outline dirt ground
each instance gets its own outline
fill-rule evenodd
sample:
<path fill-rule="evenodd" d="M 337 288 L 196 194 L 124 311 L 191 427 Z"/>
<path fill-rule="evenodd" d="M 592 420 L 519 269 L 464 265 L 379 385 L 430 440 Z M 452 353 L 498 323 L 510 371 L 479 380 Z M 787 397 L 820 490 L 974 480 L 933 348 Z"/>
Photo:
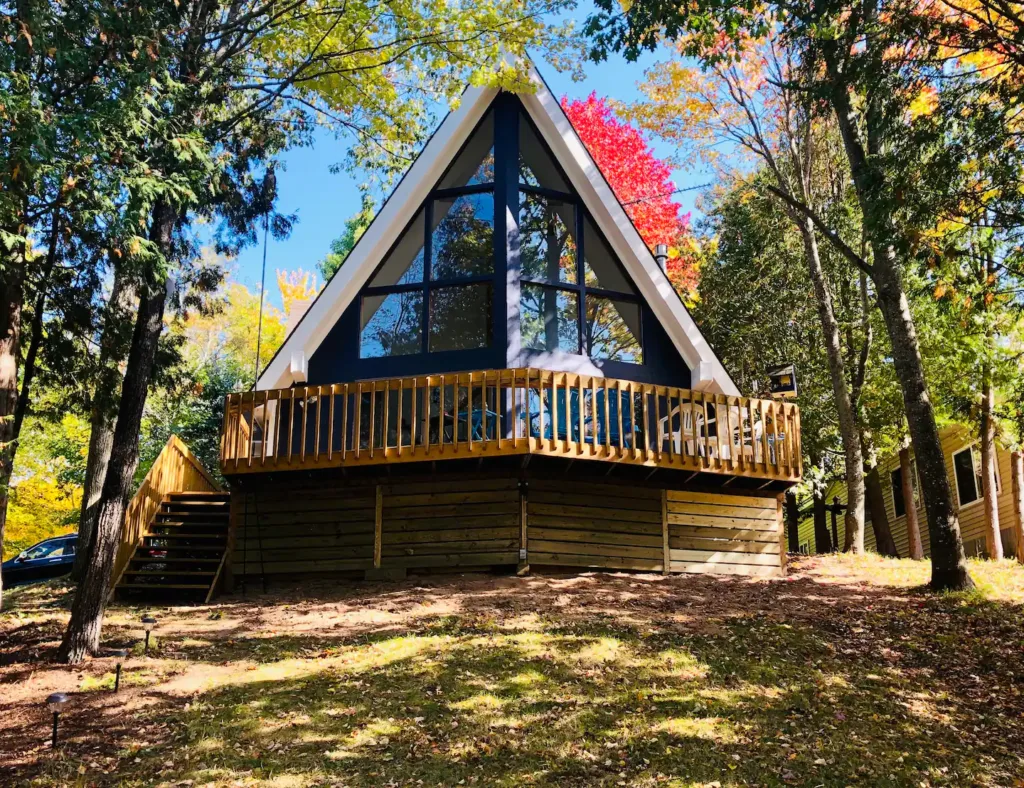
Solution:
<path fill-rule="evenodd" d="M 111 607 L 103 630 L 105 648 L 131 648 L 120 693 L 111 692 L 115 659 L 100 656 L 74 668 L 51 663 L 67 614 L 69 590 L 55 584 L 14 590 L 12 607 L 0 616 L 0 786 L 12 785 L 799 785 L 1024 785 L 1024 569 L 1015 565 L 971 563 L 980 593 L 936 596 L 922 589 L 927 565 L 873 558 L 798 558 L 784 580 L 613 573 L 526 576 L 457 575 L 413 578 L 398 583 L 307 581 L 239 591 L 208 605 L 162 608 Z M 45 697 L 55 691 L 70 693 L 57 751 L 51 751 Z M 148 611 L 159 619 L 151 654 L 142 654 L 140 616 Z"/>

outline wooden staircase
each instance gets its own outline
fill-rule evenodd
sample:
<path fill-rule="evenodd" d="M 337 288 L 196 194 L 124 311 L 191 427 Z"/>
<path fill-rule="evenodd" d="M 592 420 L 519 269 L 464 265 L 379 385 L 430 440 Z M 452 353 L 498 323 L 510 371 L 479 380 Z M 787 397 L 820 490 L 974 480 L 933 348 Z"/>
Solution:
<path fill-rule="evenodd" d="M 180 600 L 208 601 L 214 594 L 226 559 L 229 527 L 229 494 L 222 492 L 170 492 L 165 495 L 149 526 L 131 555 L 115 589 L 119 597 L 126 599 L 162 597 Z"/>

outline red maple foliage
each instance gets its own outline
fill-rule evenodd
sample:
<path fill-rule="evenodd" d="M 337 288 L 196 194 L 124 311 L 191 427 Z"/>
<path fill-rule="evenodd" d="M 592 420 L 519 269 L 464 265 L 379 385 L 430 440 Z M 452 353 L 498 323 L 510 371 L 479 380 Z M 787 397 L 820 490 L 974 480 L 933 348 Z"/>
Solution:
<path fill-rule="evenodd" d="M 618 119 L 606 100 L 591 93 L 586 100 L 569 101 L 567 97 L 562 98 L 561 105 L 587 149 L 646 244 L 653 250 L 658 243 L 670 246 L 671 254 L 667 267 L 670 279 L 681 292 L 692 292 L 697 287 L 697 273 L 693 254 L 694 242 L 689 226 L 690 213 L 681 213 L 681 205 L 671 198 L 676 186 L 671 179 L 671 168 L 666 162 L 658 158 L 641 132 L 629 124 Z"/>

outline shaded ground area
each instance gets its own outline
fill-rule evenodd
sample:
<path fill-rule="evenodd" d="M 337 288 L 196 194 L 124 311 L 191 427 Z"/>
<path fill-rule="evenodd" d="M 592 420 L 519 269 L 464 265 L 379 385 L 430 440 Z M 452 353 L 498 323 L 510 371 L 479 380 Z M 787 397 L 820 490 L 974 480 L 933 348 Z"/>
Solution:
<path fill-rule="evenodd" d="M 477 576 L 421 578 L 395 584 L 309 582 L 224 598 L 214 605 L 154 610 L 160 622 L 156 649 L 141 655 L 138 608 L 114 607 L 104 631 L 107 645 L 136 649 L 126 665 L 127 688 L 112 694 L 113 659 L 94 659 L 77 670 L 50 665 L 68 605 L 65 590 L 56 585 L 16 590 L 14 608 L 0 618 L 0 785 L 520 786 L 875 785 L 937 786 L 1024 785 L 1024 620 L 1024 569 L 1011 564 L 971 564 L 982 591 L 978 594 L 934 596 L 917 589 L 927 578 L 927 565 L 873 558 L 824 557 L 798 560 L 786 581 L 606 574 L 517 578 Z M 48 747 L 49 719 L 41 701 L 55 689 L 73 693 L 56 753 Z"/>

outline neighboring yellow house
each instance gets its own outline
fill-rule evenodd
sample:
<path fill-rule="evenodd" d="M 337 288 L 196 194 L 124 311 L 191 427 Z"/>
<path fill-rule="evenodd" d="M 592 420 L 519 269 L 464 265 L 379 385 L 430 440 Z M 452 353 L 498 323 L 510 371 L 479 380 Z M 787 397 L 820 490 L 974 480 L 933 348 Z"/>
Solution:
<path fill-rule="evenodd" d="M 985 554 L 984 518 L 984 506 L 981 494 L 980 459 L 980 444 L 976 433 L 961 425 L 950 425 L 939 430 L 947 472 L 959 510 L 959 521 L 966 554 L 970 556 Z M 889 524 L 900 557 L 907 557 L 909 553 L 906 518 L 901 489 L 902 482 L 898 455 L 894 453 L 880 459 L 878 467 Z M 997 471 L 998 505 L 1004 553 L 1012 556 L 1015 550 L 1010 457 L 1009 451 L 997 445 Z M 914 474 L 913 482 L 922 542 L 926 556 L 930 554 L 930 542 L 924 505 L 917 492 L 919 486 L 913 452 L 911 448 L 911 467 Z M 813 518 L 809 509 L 801 512 L 799 531 L 801 552 L 814 552 Z M 837 480 L 830 483 L 826 491 L 826 502 L 831 504 L 835 496 L 846 503 L 845 481 Z M 875 541 L 869 510 L 865 508 L 865 545 L 867 550 L 875 550 Z M 838 515 L 837 522 L 840 548 L 844 542 L 845 529 L 843 515 Z M 831 534 L 831 514 L 826 513 L 826 521 Z"/>

